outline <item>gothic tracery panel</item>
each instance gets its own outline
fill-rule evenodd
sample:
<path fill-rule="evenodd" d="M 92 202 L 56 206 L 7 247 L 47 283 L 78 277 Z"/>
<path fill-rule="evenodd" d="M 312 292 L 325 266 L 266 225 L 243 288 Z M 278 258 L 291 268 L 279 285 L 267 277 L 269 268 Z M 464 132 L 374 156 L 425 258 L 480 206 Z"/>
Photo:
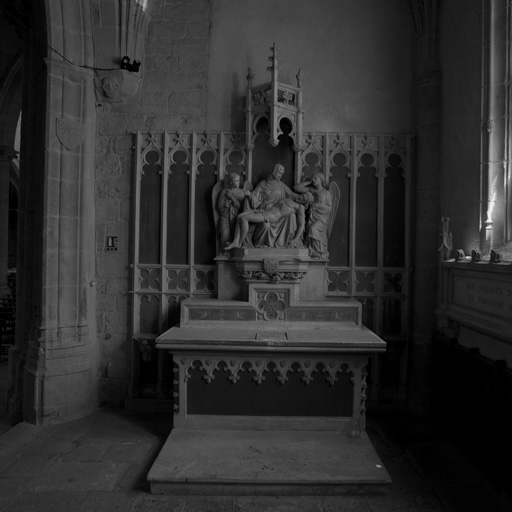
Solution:
<path fill-rule="evenodd" d="M 338 236 L 332 237 L 329 245 L 330 257 L 330 264 L 336 266 L 348 266 L 349 260 L 350 236 L 349 238 L 350 215 L 351 181 L 350 162 L 350 157 L 348 153 L 338 145 L 331 150 L 329 157 L 329 173 L 332 181 L 336 183 L 340 191 L 340 200 L 338 208 L 338 212 L 334 221 L 333 230 Z"/>
<path fill-rule="evenodd" d="M 139 262 L 149 264 L 160 263 L 161 203 L 161 194 L 162 154 L 161 150 L 152 143 L 146 149 L 141 157 L 142 161 L 140 180 L 140 203 L 139 232 L 140 236 L 139 253 Z"/>
<path fill-rule="evenodd" d="M 298 147 L 292 148 L 293 126 L 280 131 L 278 147 L 270 146 L 269 119 L 263 113 L 253 119 L 251 144 L 246 146 L 245 133 L 221 132 L 138 133 L 136 148 L 133 293 L 133 334 L 159 334 L 179 322 L 180 301 L 192 297 L 216 297 L 216 256 L 215 221 L 211 199 L 213 186 L 232 172 L 255 185 L 269 170 L 270 163 L 285 158 L 286 184 L 292 188 L 296 181 L 320 171 L 340 189 L 340 201 L 329 241 L 330 258 L 327 271 L 327 297 L 357 297 L 363 305 L 363 323 L 387 340 L 405 340 L 408 333 L 410 216 L 411 202 L 410 193 L 413 137 L 409 135 L 376 135 L 311 132 L 303 136 Z M 260 315 L 278 319 L 283 317 L 279 302 L 267 301 L 261 307 Z"/>
<path fill-rule="evenodd" d="M 191 135 L 179 133 L 171 137 L 170 141 L 166 139 L 169 146 L 165 148 L 168 154 L 167 173 L 167 200 L 166 217 L 167 225 L 173 228 L 166 231 L 166 264 L 188 264 L 188 231 L 189 227 L 186 222 L 177 222 L 177 219 L 185 219 L 188 215 L 190 204 L 189 196 L 192 159 L 190 150 L 191 146 Z"/>
<path fill-rule="evenodd" d="M 377 266 L 378 228 L 378 180 L 376 162 L 376 157 L 370 152 L 364 152 L 358 158 L 359 162 L 356 177 L 356 221 L 355 225 L 356 239 L 356 254 L 355 263 L 359 266 Z"/>
<path fill-rule="evenodd" d="M 197 170 L 195 174 L 195 181 L 194 234 L 194 245 L 201 249 L 194 252 L 194 262 L 198 264 L 206 264 L 211 263 L 216 255 L 216 231 L 211 201 L 213 188 L 217 181 L 218 169 L 218 155 L 212 144 L 212 137 L 206 138 L 202 141 L 202 146 L 197 153 Z"/>
<path fill-rule="evenodd" d="M 393 152 L 387 154 L 385 158 L 384 195 L 384 216 L 383 221 L 384 225 L 383 236 L 383 264 L 388 267 L 401 266 L 405 266 L 405 237 L 406 233 L 405 226 L 405 196 L 406 186 L 403 165 L 403 156 L 398 153 Z"/>

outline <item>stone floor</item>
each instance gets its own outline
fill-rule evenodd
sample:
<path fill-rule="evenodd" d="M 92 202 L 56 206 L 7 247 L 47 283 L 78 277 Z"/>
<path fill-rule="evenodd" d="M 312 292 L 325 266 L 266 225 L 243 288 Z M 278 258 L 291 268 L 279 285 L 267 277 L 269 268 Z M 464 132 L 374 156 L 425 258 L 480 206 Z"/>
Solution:
<path fill-rule="evenodd" d="M 0 435 L 0 511 L 5 512 L 115 512 L 200 512 L 253 512 L 289 512 L 293 511 L 316 512 L 508 512 L 512 511 L 512 503 L 491 484 L 462 451 L 442 439 L 427 425 L 403 415 L 399 418 L 390 407 L 369 403 L 369 425 L 367 429 L 375 447 L 393 480 L 382 492 L 352 491 L 339 496 L 188 496 L 157 496 L 149 494 L 145 477 L 168 434 L 170 422 L 169 416 L 103 408 L 90 417 L 53 426 L 38 427 L 22 423 Z"/>

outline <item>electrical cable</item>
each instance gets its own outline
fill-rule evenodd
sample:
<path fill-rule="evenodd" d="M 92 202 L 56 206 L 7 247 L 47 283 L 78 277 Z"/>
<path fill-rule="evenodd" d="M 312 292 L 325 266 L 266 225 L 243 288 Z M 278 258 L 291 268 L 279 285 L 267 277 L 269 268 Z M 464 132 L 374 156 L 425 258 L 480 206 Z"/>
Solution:
<path fill-rule="evenodd" d="M 0 9 L 4 10 L 8 16 L 12 18 L 23 27 L 31 34 L 40 41 L 45 44 L 46 47 L 61 57 L 65 61 L 72 65 L 77 67 L 95 70 L 104 71 L 112 71 L 120 69 L 118 68 L 104 68 L 94 67 L 86 65 L 79 65 L 75 63 L 68 59 L 57 50 L 52 47 L 40 36 L 36 33 L 15 15 L 2 5 L 0 5 Z"/>

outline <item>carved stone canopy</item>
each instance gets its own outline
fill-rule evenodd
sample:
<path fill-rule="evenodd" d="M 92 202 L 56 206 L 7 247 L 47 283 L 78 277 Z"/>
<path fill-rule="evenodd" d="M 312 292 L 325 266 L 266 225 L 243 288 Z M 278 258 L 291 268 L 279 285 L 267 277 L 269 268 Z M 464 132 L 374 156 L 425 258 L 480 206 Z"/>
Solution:
<path fill-rule="evenodd" d="M 257 86 L 251 85 L 254 77 L 249 67 L 247 78 L 246 117 L 247 126 L 246 135 L 248 148 L 252 149 L 254 145 L 254 138 L 257 134 L 256 127 L 258 121 L 262 116 L 268 119 L 270 130 L 270 144 L 275 147 L 279 145 L 279 136 L 285 133 L 291 137 L 294 143 L 294 151 L 305 149 L 301 146 L 303 113 L 302 108 L 302 79 L 300 69 L 297 74 L 297 86 L 285 84 L 278 81 L 278 49 L 274 43 L 270 49 L 272 54 L 269 58 L 271 65 L 267 67 L 271 74 L 271 81 Z"/>

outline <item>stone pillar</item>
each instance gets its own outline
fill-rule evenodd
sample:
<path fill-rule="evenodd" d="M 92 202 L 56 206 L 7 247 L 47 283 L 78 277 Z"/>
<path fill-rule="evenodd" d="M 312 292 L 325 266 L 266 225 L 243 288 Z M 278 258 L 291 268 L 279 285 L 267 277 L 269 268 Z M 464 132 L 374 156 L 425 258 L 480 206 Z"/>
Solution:
<path fill-rule="evenodd" d="M 423 1 L 411 0 L 416 32 L 416 67 L 417 73 L 415 85 L 416 107 L 416 125 L 417 143 L 416 147 L 415 214 L 412 310 L 412 335 L 410 345 L 408 400 L 411 409 L 421 414 L 425 413 L 429 410 L 432 358 L 432 342 L 435 324 L 435 312 L 437 296 L 438 252 L 440 214 L 439 209 L 440 189 L 441 80 L 437 36 L 439 5 L 439 0 L 427 0 Z"/>
<path fill-rule="evenodd" d="M 95 243 L 94 170 L 96 121 L 93 71 L 62 63 L 47 60 L 47 91 L 45 169 L 42 186 L 43 193 L 42 204 L 43 215 L 41 295 L 40 311 L 35 319 L 37 326 L 34 339 L 29 342 L 24 374 L 24 420 L 36 423 L 72 418 L 91 413 L 98 405 L 98 362 L 95 321 Z"/>
<path fill-rule="evenodd" d="M 7 282 L 8 258 L 8 239 L 9 217 L 9 179 L 11 167 L 11 160 L 18 154 L 15 150 L 6 146 L 0 146 L 0 297 L 7 295 L 10 291 Z"/>
<path fill-rule="evenodd" d="M 23 27 L 24 55 L 19 207 L 16 345 L 9 353 L 9 369 L 8 410 L 11 420 L 44 423 L 66 420 L 91 414 L 98 405 L 98 348 L 96 340 L 95 281 L 95 205 L 94 194 L 96 119 L 90 5 L 82 0 L 54 0 L 47 2 L 25 2 L 27 20 Z M 45 37 L 57 52 L 47 52 Z M 59 55 L 65 55 L 65 60 L 59 60 Z"/>

